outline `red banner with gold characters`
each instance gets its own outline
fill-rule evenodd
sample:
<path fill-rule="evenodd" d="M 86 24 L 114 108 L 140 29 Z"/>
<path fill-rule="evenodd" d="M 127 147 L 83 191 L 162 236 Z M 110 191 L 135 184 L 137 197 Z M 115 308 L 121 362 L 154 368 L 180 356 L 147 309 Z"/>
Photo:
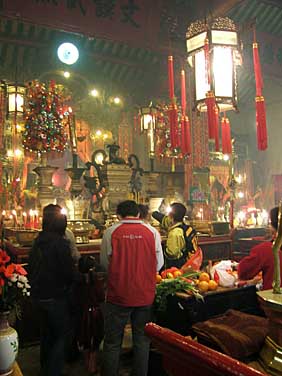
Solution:
<path fill-rule="evenodd" d="M 0 16 L 11 17 L 36 24 L 62 30 L 84 34 L 94 38 L 107 39 L 128 42 L 133 42 L 142 46 L 150 47 L 157 43 L 157 38 L 160 25 L 161 0 L 53 0 L 2 0 L 0 3 Z"/>

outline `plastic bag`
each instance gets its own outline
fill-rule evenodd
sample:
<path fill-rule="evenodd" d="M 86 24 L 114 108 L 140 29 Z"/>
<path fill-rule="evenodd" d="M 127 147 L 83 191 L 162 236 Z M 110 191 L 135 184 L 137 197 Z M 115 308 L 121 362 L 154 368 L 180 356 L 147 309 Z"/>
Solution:
<path fill-rule="evenodd" d="M 223 260 L 211 267 L 210 272 L 212 279 L 213 279 L 220 285 L 218 286 L 227 287 L 232 287 L 234 286 L 237 279 L 236 275 L 232 273 L 232 263 L 234 263 L 230 260 Z"/>
<path fill-rule="evenodd" d="M 200 270 L 202 264 L 203 258 L 203 253 L 200 247 L 198 247 L 197 251 L 191 256 L 181 268 L 182 271 L 186 271 L 185 270 L 190 268 L 196 271 Z"/>

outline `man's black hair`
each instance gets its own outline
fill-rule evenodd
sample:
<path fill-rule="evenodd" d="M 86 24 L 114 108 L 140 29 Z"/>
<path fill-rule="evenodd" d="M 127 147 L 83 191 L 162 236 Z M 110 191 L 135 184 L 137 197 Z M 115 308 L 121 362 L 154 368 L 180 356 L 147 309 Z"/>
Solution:
<path fill-rule="evenodd" d="M 277 231 L 278 227 L 278 218 L 279 208 L 277 207 L 275 207 L 270 210 L 270 220 L 272 227 L 274 227 Z"/>
<path fill-rule="evenodd" d="M 171 209 L 171 215 L 173 219 L 175 222 L 179 222 L 183 221 L 183 219 L 186 213 L 186 208 L 183 204 L 179 203 L 173 203 L 170 205 Z"/>
<path fill-rule="evenodd" d="M 139 209 L 137 204 L 135 201 L 131 200 L 128 200 L 121 202 L 117 205 L 116 214 L 122 217 L 123 218 L 132 216 L 133 217 L 137 217 L 139 213 Z"/>
<path fill-rule="evenodd" d="M 149 207 L 148 205 L 140 204 L 138 206 L 139 209 L 140 219 L 145 219 L 148 215 L 149 211 Z"/>

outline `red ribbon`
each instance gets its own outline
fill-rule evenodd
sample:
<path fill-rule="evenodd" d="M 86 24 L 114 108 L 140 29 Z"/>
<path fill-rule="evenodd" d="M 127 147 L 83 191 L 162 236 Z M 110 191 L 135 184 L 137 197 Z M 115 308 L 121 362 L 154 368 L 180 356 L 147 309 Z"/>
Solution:
<path fill-rule="evenodd" d="M 264 98 L 265 97 L 261 96 L 260 97 L 256 97 L 256 117 L 257 137 L 257 143 L 258 149 L 262 151 L 267 149 L 267 129 L 266 120 L 265 105 Z"/>
<path fill-rule="evenodd" d="M 185 76 L 185 72 L 182 68 L 181 73 L 181 99 L 182 115 L 185 116 L 186 112 L 186 85 Z"/>
<path fill-rule="evenodd" d="M 178 146 L 179 142 L 178 141 L 178 131 L 177 133 L 178 127 L 178 121 L 177 106 L 172 104 L 171 104 L 168 111 L 169 115 L 170 133 L 171 144 L 171 148 L 174 149 Z"/>
<path fill-rule="evenodd" d="M 260 62 L 258 49 L 258 45 L 255 41 L 253 44 L 253 56 L 254 70 L 256 86 L 256 117 L 257 139 L 257 145 L 259 150 L 263 150 L 267 149 L 267 133 L 266 114 L 264 97 L 262 96 L 263 82 Z"/>
<path fill-rule="evenodd" d="M 171 100 L 173 100 L 175 95 L 174 94 L 174 77 L 173 60 L 173 56 L 168 56 L 168 78 L 169 92 L 169 96 Z"/>
<path fill-rule="evenodd" d="M 215 126 L 216 120 L 216 116 L 217 118 L 216 111 L 216 103 L 215 98 L 213 92 L 209 91 L 206 95 L 206 100 L 205 100 L 207 108 L 208 125 L 209 137 L 210 138 L 215 139 L 215 130 L 216 124 Z"/>
<path fill-rule="evenodd" d="M 191 153 L 191 141 L 190 126 L 190 122 L 188 116 L 186 116 L 186 90 L 185 71 L 181 69 L 181 105 L 182 109 L 181 126 L 181 138 L 180 143 L 183 155 L 190 155 Z"/>
<path fill-rule="evenodd" d="M 260 60 L 259 56 L 258 45 L 255 41 L 255 43 L 253 43 L 253 58 L 254 70 L 256 86 L 256 96 L 262 96 L 263 82 L 261 70 Z"/>
<path fill-rule="evenodd" d="M 182 153 L 185 155 L 190 155 L 191 153 L 191 141 L 190 126 L 190 122 L 188 116 L 183 116 L 181 120 L 181 124 L 182 136 L 181 141 L 183 142 L 181 143 Z"/>
<path fill-rule="evenodd" d="M 218 111 L 216 107 L 215 115 L 216 113 L 215 126 L 215 133 L 214 137 L 215 141 L 215 151 L 218 152 L 220 151 L 219 142 L 219 120 Z"/>
<path fill-rule="evenodd" d="M 229 120 L 225 117 L 223 117 L 221 121 L 222 140 L 222 153 L 225 154 L 232 154 L 232 150 L 231 135 L 230 125 Z"/>

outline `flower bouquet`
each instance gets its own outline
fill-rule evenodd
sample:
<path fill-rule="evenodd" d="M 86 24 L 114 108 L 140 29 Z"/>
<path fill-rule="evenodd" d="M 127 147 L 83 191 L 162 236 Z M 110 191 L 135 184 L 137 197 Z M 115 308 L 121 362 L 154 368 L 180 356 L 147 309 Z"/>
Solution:
<path fill-rule="evenodd" d="M 6 252 L 0 249 L 0 312 L 5 312 L 10 311 L 15 309 L 17 316 L 19 316 L 19 301 L 22 296 L 29 296 L 30 294 L 29 290 L 30 286 L 28 282 L 27 276 L 27 271 L 19 264 L 12 263 L 10 258 Z"/>

